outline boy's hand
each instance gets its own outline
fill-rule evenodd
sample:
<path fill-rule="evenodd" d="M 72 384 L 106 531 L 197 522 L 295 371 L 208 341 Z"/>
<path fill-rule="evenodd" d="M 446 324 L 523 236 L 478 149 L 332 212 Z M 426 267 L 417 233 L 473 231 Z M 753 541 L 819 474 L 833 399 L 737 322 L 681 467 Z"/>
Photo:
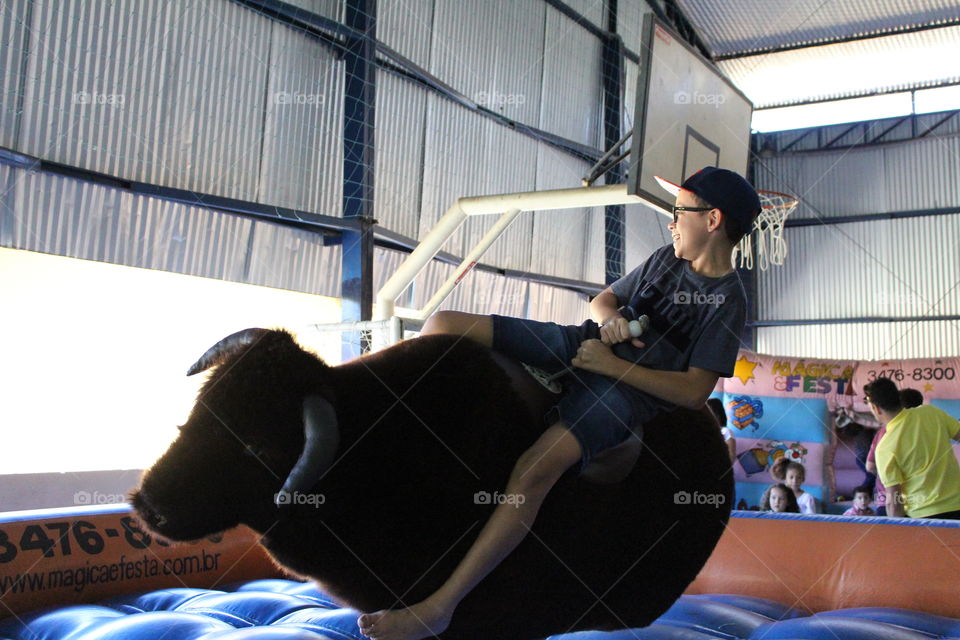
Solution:
<path fill-rule="evenodd" d="M 617 344 L 629 340 L 636 348 L 641 348 L 646 345 L 637 338 L 632 338 L 629 328 L 629 323 L 627 319 L 617 314 L 605 322 L 600 328 L 600 339 L 603 344 L 608 345 Z"/>
<path fill-rule="evenodd" d="M 571 364 L 575 367 L 604 375 L 608 375 L 612 373 L 617 363 L 620 359 L 613 353 L 610 347 L 599 340 L 593 339 L 582 342 Z"/>

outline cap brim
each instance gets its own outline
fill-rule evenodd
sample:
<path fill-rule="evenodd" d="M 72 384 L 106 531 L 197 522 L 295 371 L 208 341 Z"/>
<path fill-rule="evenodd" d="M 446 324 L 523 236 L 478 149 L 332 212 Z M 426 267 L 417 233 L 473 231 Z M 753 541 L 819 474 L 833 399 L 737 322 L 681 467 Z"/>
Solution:
<path fill-rule="evenodd" d="M 660 186 L 674 196 L 678 196 L 681 189 L 680 185 L 674 184 L 674 183 L 659 176 L 653 176 Z"/>

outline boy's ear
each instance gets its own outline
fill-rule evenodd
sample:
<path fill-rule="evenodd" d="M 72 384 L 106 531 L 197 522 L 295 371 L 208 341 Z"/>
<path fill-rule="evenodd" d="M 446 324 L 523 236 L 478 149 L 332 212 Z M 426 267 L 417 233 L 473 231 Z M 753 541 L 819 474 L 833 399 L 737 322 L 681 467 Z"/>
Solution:
<path fill-rule="evenodd" d="M 721 228 L 723 224 L 723 212 L 717 208 L 713 208 L 708 214 L 709 217 L 708 222 L 708 230 L 712 231 Z"/>

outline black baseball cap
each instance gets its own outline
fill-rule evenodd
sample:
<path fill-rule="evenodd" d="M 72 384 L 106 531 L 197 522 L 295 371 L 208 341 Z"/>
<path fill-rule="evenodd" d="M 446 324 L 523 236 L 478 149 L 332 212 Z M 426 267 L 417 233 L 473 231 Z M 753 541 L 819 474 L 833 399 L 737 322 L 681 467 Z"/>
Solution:
<path fill-rule="evenodd" d="M 719 209 L 727 216 L 737 222 L 742 233 L 749 233 L 761 207 L 760 201 L 756 191 L 743 177 L 734 171 L 708 166 L 688 177 L 680 186 L 658 176 L 654 176 L 658 183 L 666 190 L 676 197 L 681 188 L 693 193 L 711 205 Z"/>

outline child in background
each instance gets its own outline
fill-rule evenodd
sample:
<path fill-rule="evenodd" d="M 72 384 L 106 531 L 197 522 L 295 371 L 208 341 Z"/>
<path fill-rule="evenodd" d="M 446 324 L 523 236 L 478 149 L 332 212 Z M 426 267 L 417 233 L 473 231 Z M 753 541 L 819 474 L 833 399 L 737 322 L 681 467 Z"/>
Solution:
<path fill-rule="evenodd" d="M 800 511 L 796 498 L 792 490 L 783 483 L 777 483 L 768 487 L 761 498 L 760 507 L 760 511 L 768 511 L 784 513 L 799 513 Z"/>
<path fill-rule="evenodd" d="M 853 506 L 844 512 L 843 515 L 848 516 L 872 516 L 876 515 L 874 511 L 869 505 L 872 498 L 872 493 L 869 486 L 861 486 L 854 489 Z"/>
<path fill-rule="evenodd" d="M 773 466 L 770 472 L 772 477 L 778 482 L 782 482 L 793 491 L 801 513 L 810 514 L 817 513 L 816 502 L 814 498 L 810 493 L 803 490 L 801 486 L 805 481 L 805 467 L 800 463 L 781 458 Z"/>

